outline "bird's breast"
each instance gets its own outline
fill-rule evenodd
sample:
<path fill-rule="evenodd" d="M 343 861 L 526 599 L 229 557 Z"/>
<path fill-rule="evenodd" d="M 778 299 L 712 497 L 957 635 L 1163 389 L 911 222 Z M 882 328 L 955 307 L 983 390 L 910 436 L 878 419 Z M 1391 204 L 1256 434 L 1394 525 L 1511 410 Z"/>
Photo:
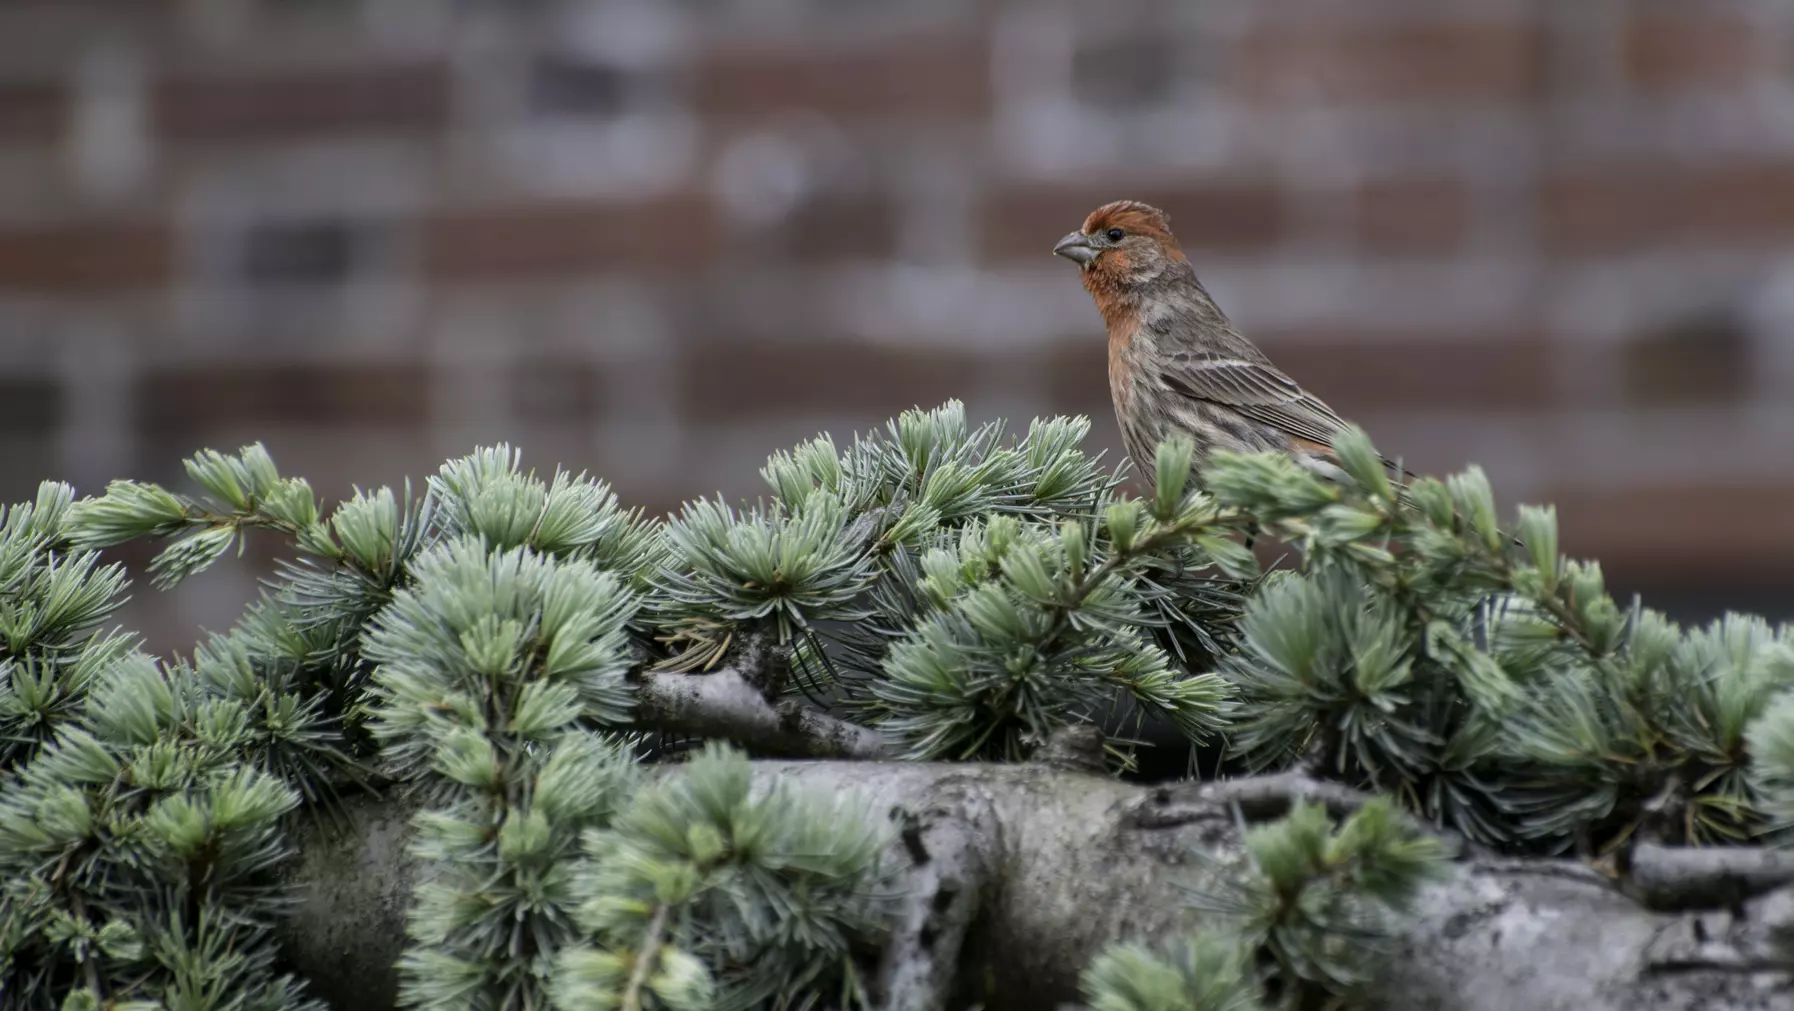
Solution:
<path fill-rule="evenodd" d="M 1133 344 L 1134 328 L 1111 326 L 1109 330 L 1108 353 L 1108 371 L 1112 397 L 1118 410 L 1127 410 L 1131 405 L 1134 384 L 1138 377 L 1138 371 L 1133 360 Z"/>

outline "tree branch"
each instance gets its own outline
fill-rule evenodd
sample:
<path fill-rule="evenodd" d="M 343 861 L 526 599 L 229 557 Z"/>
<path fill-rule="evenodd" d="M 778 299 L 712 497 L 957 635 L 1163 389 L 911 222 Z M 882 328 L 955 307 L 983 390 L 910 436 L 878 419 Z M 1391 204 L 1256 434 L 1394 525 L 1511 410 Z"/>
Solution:
<path fill-rule="evenodd" d="M 642 944 L 636 953 L 636 958 L 621 999 L 621 1011 L 642 1011 L 642 992 L 651 974 L 663 941 L 662 937 L 669 917 L 670 905 L 661 901 L 656 906 L 645 932 Z"/>
<path fill-rule="evenodd" d="M 776 705 L 768 700 L 739 667 L 729 666 L 704 674 L 642 672 L 637 687 L 636 723 L 639 728 L 733 740 L 761 754 L 796 757 L 874 760 L 896 757 L 894 744 L 881 732 L 790 701 Z"/>
<path fill-rule="evenodd" d="M 1179 884 L 1206 890 L 1242 851 L 1233 802 L 1292 795 L 1289 782 L 1237 780 L 1214 796 L 1180 792 L 1185 817 L 1153 823 L 1135 815 L 1168 791 L 1038 764 L 992 765 L 899 762 L 755 762 L 755 780 L 831 792 L 858 791 L 878 810 L 928 812 L 939 806 L 957 817 L 919 824 L 926 863 L 896 852 L 892 866 L 921 872 L 898 883 L 911 900 L 888 955 L 891 1006 L 932 1008 L 942 971 L 954 965 L 954 1003 L 982 1003 L 993 1011 L 1045 1007 L 1076 999 L 1078 975 L 1105 943 L 1122 938 L 1157 940 L 1204 924 Z M 1765 968 L 1782 932 L 1794 929 L 1794 891 L 1784 888 L 1726 909 L 1673 914 L 1651 911 L 1575 860 L 1471 858 L 1454 863 L 1444 879 L 1422 890 L 1389 960 L 1366 993 L 1366 1007 L 1433 1007 L 1441 1011 L 1759 1009 L 1785 1006 L 1794 976 Z M 319 901 L 303 903 L 279 928 L 283 958 L 312 981 L 317 995 L 371 1011 L 390 1006 L 396 986 L 395 962 L 406 943 L 404 900 L 393 888 L 423 872 L 408 844 L 414 808 L 369 798 L 349 798 L 345 806 L 353 827 L 340 832 L 322 819 L 298 828 L 298 858 L 282 871 L 288 886 Z M 983 887 L 941 899 L 943 883 L 976 881 Z M 963 947 L 949 943 L 967 920 Z"/>
<path fill-rule="evenodd" d="M 984 891 L 991 885 L 999 839 L 994 814 L 978 798 L 949 785 L 924 811 L 904 811 L 905 823 L 901 831 L 901 848 L 908 861 L 904 890 L 883 956 L 876 985 L 877 1006 L 886 1011 L 942 1011 L 947 1005 L 959 972 L 962 948 L 971 924 L 981 909 Z"/>
<path fill-rule="evenodd" d="M 1298 802 L 1320 803 L 1334 819 L 1347 817 L 1359 810 L 1373 795 L 1339 783 L 1314 778 L 1299 772 L 1282 773 L 1159 787 L 1129 814 L 1134 823 L 1146 827 L 1178 824 L 1185 820 L 1214 816 L 1216 804 L 1236 805 L 1247 821 L 1269 821 L 1284 815 Z M 1486 853 L 1456 832 L 1430 823 L 1398 808 L 1397 815 L 1410 830 L 1440 839 L 1459 856 Z"/>
<path fill-rule="evenodd" d="M 1751 847 L 1668 847 L 1646 841 L 1635 846 L 1629 856 L 1625 890 L 1650 908 L 1661 910 L 1677 910 L 1735 904 L 1794 882 L 1794 853 Z"/>

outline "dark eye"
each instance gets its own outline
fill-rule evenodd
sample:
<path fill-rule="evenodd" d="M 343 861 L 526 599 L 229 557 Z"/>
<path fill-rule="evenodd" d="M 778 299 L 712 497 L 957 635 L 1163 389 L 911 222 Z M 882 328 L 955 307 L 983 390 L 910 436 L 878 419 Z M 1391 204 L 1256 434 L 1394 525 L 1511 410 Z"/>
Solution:
<path fill-rule="evenodd" d="M 1124 238 L 1125 232 L 1119 228 L 1109 228 L 1106 233 L 1108 239 L 1112 242 L 1119 242 Z"/>

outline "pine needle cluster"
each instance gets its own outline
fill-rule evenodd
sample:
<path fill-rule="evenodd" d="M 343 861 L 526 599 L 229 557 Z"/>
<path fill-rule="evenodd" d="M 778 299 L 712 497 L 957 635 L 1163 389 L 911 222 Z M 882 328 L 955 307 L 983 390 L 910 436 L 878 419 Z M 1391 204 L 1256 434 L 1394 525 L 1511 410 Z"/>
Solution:
<path fill-rule="evenodd" d="M 1240 865 L 1217 869 L 1210 889 L 1193 894 L 1193 905 L 1209 914 L 1208 928 L 1158 947 L 1120 942 L 1099 954 L 1083 974 L 1082 987 L 1092 1011 L 1258 1011 L 1271 1007 L 1290 1009 L 1330 1006 L 1355 996 L 1389 952 L 1403 913 L 1425 883 L 1439 877 L 1448 854 L 1440 841 L 1403 825 L 1389 799 L 1378 797 L 1335 828 L 1324 808 L 1298 803 L 1285 818 L 1247 829 Z"/>
<path fill-rule="evenodd" d="M 0 805 L 0 987 L 8 1008 L 150 1010 L 230 1006 L 258 1011 L 310 1011 L 298 982 L 275 971 L 269 928 L 285 906 L 265 874 L 288 854 L 282 822 L 303 800 L 309 772 L 330 761 L 327 734 L 316 700 L 273 671 L 256 670 L 233 637 L 215 637 L 186 660 L 163 664 L 137 650 L 134 637 L 100 629 L 123 600 L 125 573 L 88 548 L 105 538 L 88 525 L 90 502 L 75 503 L 68 487 L 45 483 L 34 503 L 14 506 L 0 525 L 0 624 L 6 634 L 0 713 L 7 727 Z M 145 508 L 168 508 L 152 496 Z"/>
<path fill-rule="evenodd" d="M 1244 609 L 1241 649 L 1223 663 L 1240 705 L 1229 742 L 1254 768 L 1281 768 L 1300 761 L 1316 772 L 1399 798 L 1406 806 L 1479 842 L 1514 851 L 1608 853 L 1642 833 L 1664 843 L 1691 845 L 1752 840 L 1767 827 L 1763 796 L 1752 788 L 1746 730 L 1776 695 L 1794 687 L 1794 637 L 1757 617 L 1730 614 L 1702 628 L 1685 629 L 1639 603 L 1622 609 L 1608 593 L 1599 566 L 1560 557 L 1553 510 L 1521 506 L 1512 533 L 1499 529 L 1489 483 L 1475 466 L 1444 481 L 1420 477 L 1396 495 L 1363 434 L 1354 432 L 1339 447 L 1354 483 L 1332 485 L 1275 456 L 1236 457 L 1218 462 L 1212 480 L 1219 501 L 1250 512 L 1302 553 L 1302 569 L 1269 583 Z"/>

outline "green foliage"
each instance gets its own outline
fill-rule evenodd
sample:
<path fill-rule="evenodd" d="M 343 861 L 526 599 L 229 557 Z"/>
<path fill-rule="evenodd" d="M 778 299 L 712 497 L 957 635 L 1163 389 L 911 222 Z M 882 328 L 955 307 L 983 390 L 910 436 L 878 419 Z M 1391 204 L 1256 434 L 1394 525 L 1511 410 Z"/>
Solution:
<path fill-rule="evenodd" d="M 82 547 L 96 542 L 83 518 L 93 516 L 66 485 L 45 483 L 34 502 L 12 507 L 0 524 L 0 730 L 0 878 L 0 991 L 15 1008 L 205 1006 L 183 998 L 207 990 L 234 995 L 246 1009 L 307 1008 L 291 979 L 275 975 L 266 930 L 280 904 L 262 876 L 285 853 L 278 824 L 300 801 L 288 763 L 318 736 L 315 713 L 262 682 L 247 685 L 224 675 L 212 653 L 200 653 L 201 677 L 185 666 L 164 668 L 135 650 L 133 636 L 98 630 L 123 600 L 125 573 Z M 117 523 L 121 514 L 99 511 L 100 523 Z"/>
<path fill-rule="evenodd" d="M 364 655 L 378 666 L 370 696 L 371 732 L 382 748 L 383 761 L 396 779 L 415 780 L 431 774 L 481 790 L 495 787 L 495 781 L 467 782 L 465 775 L 497 776 L 492 763 L 525 759 L 531 745 L 585 725 L 624 723 L 632 697 L 622 683 L 631 658 L 624 628 L 638 604 L 616 577 L 581 561 L 564 561 L 523 548 L 492 552 L 479 540 L 460 539 L 427 550 L 413 564 L 416 587 L 400 590 L 365 635 Z M 465 748 L 485 749 L 484 771 L 470 770 Z M 492 748 L 513 747 L 517 754 L 492 756 Z"/>
<path fill-rule="evenodd" d="M 1184 479 L 1168 479 L 1151 505 L 1120 497 L 1077 446 L 1089 429 L 1083 418 L 1036 421 L 1019 443 L 1003 447 L 999 424 L 968 428 L 962 408 L 955 402 L 933 412 L 908 411 L 881 437 L 868 435 L 842 454 L 824 439 L 774 457 L 765 472 L 784 510 L 808 509 L 819 495 L 834 494 L 865 509 L 850 529 L 866 528 L 874 576 L 855 601 L 862 609 L 845 628 L 817 629 L 799 655 L 806 690 L 828 695 L 902 742 L 911 758 L 1022 758 L 1065 722 L 1098 719 L 1124 701 L 1166 720 L 1190 740 L 1200 740 L 1220 726 L 1227 696 L 1221 680 L 1198 666 L 1225 649 L 1245 580 L 1257 575 L 1251 556 L 1226 536 L 1244 523 L 1198 493 L 1183 494 Z"/>
<path fill-rule="evenodd" d="M 1782 693 L 1747 730 L 1747 749 L 1753 760 L 1750 770 L 1751 786 L 1763 812 L 1776 832 L 1784 834 L 1794 826 L 1794 693 Z"/>
<path fill-rule="evenodd" d="M 1101 951 L 1081 975 L 1081 990 L 1092 1011 L 1260 1011 L 1263 1007 L 1260 983 L 1252 966 L 1252 951 L 1236 934 L 1204 931 L 1169 941 L 1157 950 L 1137 943 L 1118 943 Z"/>
<path fill-rule="evenodd" d="M 674 641 L 689 640 L 695 645 L 676 667 L 707 666 L 717 657 L 718 644 L 705 632 L 746 622 L 772 621 L 782 643 L 824 619 L 855 620 L 867 616 L 856 602 L 875 577 L 873 557 L 866 552 L 866 529 L 851 526 L 845 507 L 833 496 L 817 494 L 790 508 L 750 509 L 738 514 L 722 503 L 701 502 L 690 504 L 667 528 L 666 538 L 672 563 L 654 586 L 662 602 L 658 621 L 672 630 Z"/>
<path fill-rule="evenodd" d="M 439 538 L 479 537 L 496 550 L 526 546 L 545 554 L 590 562 L 599 568 L 621 574 L 636 590 L 657 553 L 658 534 L 643 520 L 639 511 L 623 510 L 606 484 L 558 470 L 548 484 L 521 469 L 521 454 L 502 444 L 447 463 L 429 483 L 442 512 L 435 518 Z"/>
<path fill-rule="evenodd" d="M 1731 615 L 1705 629 L 1686 631 L 1643 607 L 1625 612 L 1607 595 L 1599 566 L 1559 558 L 1552 510 L 1523 506 L 1516 539 L 1499 529 L 1489 484 L 1476 467 L 1443 481 L 1416 478 L 1397 496 L 1359 460 L 1356 483 L 1330 484 L 1278 456 L 1219 456 L 1206 479 L 1220 502 L 1247 511 L 1303 552 L 1301 571 L 1272 581 L 1244 607 L 1241 648 L 1221 665 L 1239 696 L 1229 744 L 1254 768 L 1278 768 L 1297 761 L 1357 786 L 1389 792 L 1420 813 L 1492 845 L 1518 848 L 1613 847 L 1641 832 L 1683 844 L 1747 840 L 1764 827 L 1751 798 L 1743 730 L 1776 692 L 1794 684 L 1793 642 L 1758 619 Z M 1358 455 L 1375 454 L 1356 432 L 1346 440 Z"/>
<path fill-rule="evenodd" d="M 923 556 L 912 630 L 890 647 L 881 677 L 871 681 L 867 706 L 876 722 L 907 743 L 914 758 L 1023 757 L 1059 726 L 1076 719 L 1090 720 L 1121 690 L 1146 707 L 1165 716 L 1194 741 L 1219 728 L 1227 690 L 1218 676 L 1174 671 L 1171 658 L 1140 633 L 1151 621 L 1140 593 L 1131 592 L 1127 571 L 1149 547 L 1201 528 L 1207 517 L 1195 502 L 1190 513 L 1163 525 L 1151 520 L 1141 535 L 1119 547 L 1106 527 L 1092 568 L 1085 525 L 1069 519 L 1062 530 L 1005 516 L 965 527 L 953 548 L 935 548 Z"/>
<path fill-rule="evenodd" d="M 456 536 L 420 553 L 410 568 L 415 585 L 398 591 L 364 636 L 363 653 L 375 665 L 369 702 L 370 730 L 391 776 L 422 785 L 436 803 L 418 817 L 414 851 L 442 872 L 417 887 L 409 928 L 415 943 L 400 963 L 402 995 L 408 1006 L 438 1009 L 541 1005 L 553 955 L 571 941 L 571 862 L 581 830 L 607 816 L 629 788 L 633 767 L 621 744 L 592 737 L 587 728 L 626 720 L 631 698 L 622 681 L 632 656 L 625 628 L 639 602 L 614 573 L 601 571 L 589 562 L 540 554 L 526 546 L 489 547 L 481 522 L 517 531 L 510 509 L 491 509 L 477 522 L 455 524 Z"/>
<path fill-rule="evenodd" d="M 820 704 L 884 733 L 915 760 L 1024 759 L 1066 723 L 1102 721 L 1117 768 L 1135 759 L 1140 721 L 1154 719 L 1190 743 L 1218 737 L 1251 769 L 1299 768 L 1365 789 L 1504 851 L 1615 849 L 1640 836 L 1695 845 L 1744 841 L 1794 824 L 1794 642 L 1785 630 L 1737 615 L 1692 631 L 1608 595 L 1599 566 L 1560 558 L 1553 511 L 1523 506 L 1509 531 L 1480 470 L 1397 486 L 1362 432 L 1338 440 L 1343 480 L 1327 480 L 1280 455 L 1216 455 L 1195 490 L 1188 442 L 1158 448 L 1154 496 L 1135 500 L 1082 449 L 1084 418 L 1039 419 L 1014 438 L 952 403 L 905 414 L 841 448 L 825 435 L 768 459 L 763 502 L 694 501 L 664 521 L 623 509 L 605 484 L 563 471 L 539 478 L 502 444 L 445 463 L 424 488 L 360 490 L 328 511 L 258 445 L 186 461 L 195 495 L 124 481 L 85 501 L 53 483 L 0 519 L 0 798 L 0 985 L 11 1007 L 125 1006 L 299 1008 L 305 998 L 272 968 L 267 928 L 282 906 L 267 874 L 286 856 L 285 822 L 378 775 L 426 797 L 413 842 L 432 872 L 415 892 L 402 978 L 407 1005 L 432 1008 L 845 1006 L 864 1002 L 860 958 L 882 917 L 881 821 L 846 799 L 751 788 L 744 756 L 711 748 L 687 766 L 644 769 L 673 742 L 640 734 L 636 677 L 713 670 L 761 642 L 792 665 L 753 682 L 776 705 Z M 1113 948 L 1085 976 L 1097 1008 L 1246 1008 L 1350 993 L 1376 965 L 1379 938 L 1437 856 L 1379 803 L 1335 830 L 1312 808 L 1251 832 L 1238 879 L 1203 898 L 1231 927 L 1159 949 Z M 295 549 L 233 627 L 162 663 L 136 653 L 131 637 L 101 631 L 126 585 L 95 550 L 143 537 L 167 541 L 150 568 L 158 586 L 198 574 L 253 530 L 286 538 Z M 1295 568 L 1265 576 L 1239 535 L 1264 531 L 1296 549 Z"/>
<path fill-rule="evenodd" d="M 95 553 L 71 549 L 68 521 L 74 491 L 66 485 L 45 481 L 34 502 L 15 505 L 0 520 L 0 768 L 11 768 L 23 762 L 79 713 L 98 674 L 132 647 L 133 639 L 120 633 L 95 634 L 123 601 L 126 575 L 118 565 L 101 565 Z"/>
<path fill-rule="evenodd" d="M 577 938 L 573 918 L 578 902 L 575 867 L 581 829 L 605 822 L 635 789 L 637 772 L 622 741 L 570 730 L 529 750 L 503 751 L 487 736 L 474 730 L 450 737 L 438 757 L 440 780 L 463 787 L 457 792 L 436 788 L 443 801 L 418 816 L 412 850 L 436 872 L 416 889 L 407 927 L 413 943 L 401 960 L 401 1001 L 405 1006 L 432 1009 L 543 1006 L 556 955 Z"/>
<path fill-rule="evenodd" d="M 1264 1004 L 1293 1009 L 1316 1006 L 1315 995 L 1348 998 L 1375 973 L 1404 912 L 1422 885 L 1442 874 L 1448 854 L 1439 840 L 1404 826 L 1397 808 L 1388 798 L 1375 798 L 1335 829 L 1324 808 L 1299 803 L 1284 818 L 1246 830 L 1244 866 L 1220 868 L 1208 890 L 1197 892 L 1196 905 L 1226 926 L 1174 942 L 1160 953 L 1136 944 L 1115 944 L 1094 959 L 1082 978 L 1085 997 L 1096 1011 L 1250 1009 Z M 1271 968 L 1261 975 L 1250 968 L 1260 960 Z"/>
<path fill-rule="evenodd" d="M 6 967 L 8 992 L 20 1007 L 54 1007 L 64 993 L 85 992 L 91 999 L 160 1001 L 168 1007 L 212 1007 L 200 994 L 232 995 L 267 1011 L 315 1007 L 301 998 L 294 980 L 274 975 L 268 929 L 284 903 L 265 876 L 287 853 L 281 822 L 301 801 L 299 790 L 265 768 L 279 764 L 275 756 L 318 731 L 303 706 L 272 721 L 231 695 L 229 682 L 179 674 L 134 651 L 113 660 L 97 678 L 83 717 L 58 731 L 0 790 L 0 870 L 7 882 L 0 904 L 0 964 Z"/>
<path fill-rule="evenodd" d="M 1325 811 L 1317 805 L 1297 804 L 1286 818 L 1249 829 L 1244 840 L 1251 867 L 1248 873 L 1220 878 L 1223 889 L 1203 897 L 1203 906 L 1239 920 L 1238 928 L 1250 943 L 1268 952 L 1278 967 L 1277 983 L 1286 991 L 1312 985 L 1339 995 L 1366 981 L 1380 941 L 1394 933 L 1394 915 L 1404 910 L 1422 884 L 1441 874 L 1448 852 L 1438 839 L 1403 826 L 1394 803 L 1379 797 L 1367 803 L 1335 831 Z"/>
<path fill-rule="evenodd" d="M 642 792 L 606 826 L 588 830 L 577 886 L 585 898 L 576 918 L 593 943 L 568 949 L 562 955 L 553 997 L 560 1008 L 664 1007 L 676 1010 L 746 1008 L 808 992 L 838 993 L 840 1007 L 866 1005 L 852 959 L 854 942 L 872 935 L 883 923 L 885 888 L 878 867 L 891 832 L 867 805 L 857 799 L 805 793 L 780 784 L 755 793 L 746 756 L 710 745 L 677 775 L 666 775 Z"/>
<path fill-rule="evenodd" d="M 242 448 L 235 457 L 206 449 L 184 463 L 188 476 L 208 493 L 201 496 L 180 496 L 159 487 L 131 481 L 113 481 L 104 497 L 77 503 L 71 521 L 71 538 L 77 547 L 98 548 L 146 537 L 177 538 L 150 565 L 157 586 L 168 587 L 209 566 L 236 543 L 243 528 L 264 527 L 288 533 L 312 550 L 329 553 L 333 548 L 318 518 L 318 507 L 307 481 L 281 477 L 266 450 L 258 443 Z"/>

